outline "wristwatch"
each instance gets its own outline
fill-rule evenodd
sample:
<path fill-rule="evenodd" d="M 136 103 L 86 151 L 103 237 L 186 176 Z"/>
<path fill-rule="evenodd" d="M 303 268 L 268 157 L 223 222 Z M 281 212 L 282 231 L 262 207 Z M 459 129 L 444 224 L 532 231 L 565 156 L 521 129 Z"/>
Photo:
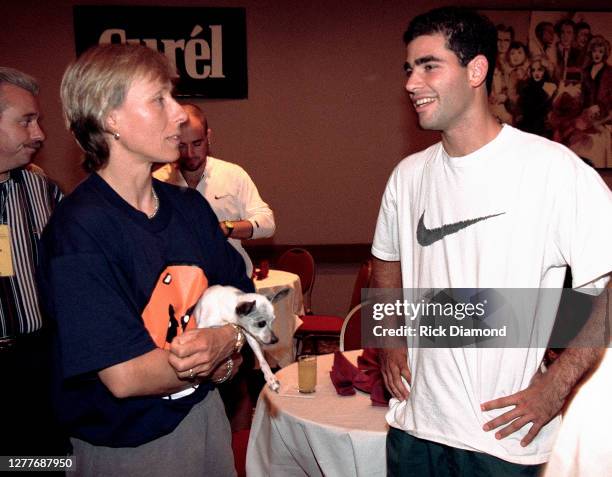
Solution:
<path fill-rule="evenodd" d="M 234 230 L 234 224 L 232 221 L 226 220 L 222 222 L 223 223 L 227 230 L 227 237 L 230 237 L 232 234 Z"/>

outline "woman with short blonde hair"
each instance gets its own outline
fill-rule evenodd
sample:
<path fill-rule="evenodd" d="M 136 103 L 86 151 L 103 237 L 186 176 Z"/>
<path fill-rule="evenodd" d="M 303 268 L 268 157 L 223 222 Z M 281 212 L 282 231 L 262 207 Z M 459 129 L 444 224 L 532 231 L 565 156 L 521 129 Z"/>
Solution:
<path fill-rule="evenodd" d="M 109 45 L 93 47 L 69 66 L 62 81 L 61 94 L 67 125 L 85 153 L 84 167 L 91 173 L 57 209 L 44 233 L 42 243 L 41 286 L 46 307 L 57 326 L 57 405 L 59 417 L 69 431 L 80 475 L 235 475 L 229 425 L 215 385 L 233 377 L 241 360 L 235 353 L 242 340 L 239 331 L 229 326 L 212 329 L 196 329 L 190 314 L 199 297 L 210 284 L 232 285 L 247 291 L 254 290 L 239 254 L 225 240 L 212 209 L 196 191 L 186 190 L 151 179 L 151 168 L 154 163 L 168 163 L 178 159 L 181 128 L 187 115 L 172 95 L 173 70 L 164 56 L 141 45 Z"/>

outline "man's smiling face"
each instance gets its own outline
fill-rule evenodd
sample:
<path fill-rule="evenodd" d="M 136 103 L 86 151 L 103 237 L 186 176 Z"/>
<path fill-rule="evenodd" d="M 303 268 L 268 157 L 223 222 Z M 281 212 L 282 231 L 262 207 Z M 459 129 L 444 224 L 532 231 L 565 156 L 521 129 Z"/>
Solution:
<path fill-rule="evenodd" d="M 430 35 L 423 35 L 416 38 L 409 43 L 406 49 L 407 53 L 405 66 L 407 77 L 406 87 L 418 116 L 419 124 L 423 129 L 445 131 L 453 128 L 460 121 L 472 98 L 472 93 L 468 78 L 468 69 L 460 64 L 459 60 L 455 53 L 446 47 L 446 39 L 441 33 Z"/>

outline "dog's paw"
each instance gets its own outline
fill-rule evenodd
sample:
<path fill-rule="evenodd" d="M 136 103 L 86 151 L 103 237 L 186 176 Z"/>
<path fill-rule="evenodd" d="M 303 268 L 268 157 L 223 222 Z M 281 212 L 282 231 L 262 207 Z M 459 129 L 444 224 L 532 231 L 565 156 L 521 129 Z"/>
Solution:
<path fill-rule="evenodd" d="M 280 382 L 276 380 L 270 383 L 269 384 L 269 388 L 273 391 L 277 393 L 279 392 L 280 388 Z"/>

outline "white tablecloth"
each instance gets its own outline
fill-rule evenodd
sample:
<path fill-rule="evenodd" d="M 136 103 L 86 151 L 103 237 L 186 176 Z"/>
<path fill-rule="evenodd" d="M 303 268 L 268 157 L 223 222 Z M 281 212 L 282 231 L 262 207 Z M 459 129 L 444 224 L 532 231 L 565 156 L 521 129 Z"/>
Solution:
<path fill-rule="evenodd" d="M 262 280 L 254 279 L 254 285 L 259 294 L 272 295 L 284 287 L 290 287 L 290 293 L 274 305 L 276 319 L 273 325 L 273 329 L 279 340 L 277 344 L 262 348 L 271 367 L 277 366 L 284 367 L 295 361 L 293 337 L 295 330 L 303 323 L 299 316 L 304 313 L 302 292 L 300 279 L 298 275 L 289 272 L 278 270 L 270 270 L 268 276 Z"/>
<path fill-rule="evenodd" d="M 338 396 L 328 376 L 333 362 L 333 354 L 318 356 L 318 376 L 316 392 L 309 397 L 283 396 L 283 393 L 300 396 L 295 389 L 297 385 L 297 364 L 293 364 L 279 371 L 277 375 L 281 383 L 281 394 L 275 394 L 265 387 L 259 398 L 251 429 L 246 464 L 247 475 L 253 477 L 270 476 L 275 477 L 358 476 L 369 477 L 386 475 L 386 435 L 388 428 L 385 419 L 386 407 L 372 407 L 369 395 L 358 391 L 355 396 Z M 361 351 L 345 352 L 351 362 L 355 363 Z"/>

